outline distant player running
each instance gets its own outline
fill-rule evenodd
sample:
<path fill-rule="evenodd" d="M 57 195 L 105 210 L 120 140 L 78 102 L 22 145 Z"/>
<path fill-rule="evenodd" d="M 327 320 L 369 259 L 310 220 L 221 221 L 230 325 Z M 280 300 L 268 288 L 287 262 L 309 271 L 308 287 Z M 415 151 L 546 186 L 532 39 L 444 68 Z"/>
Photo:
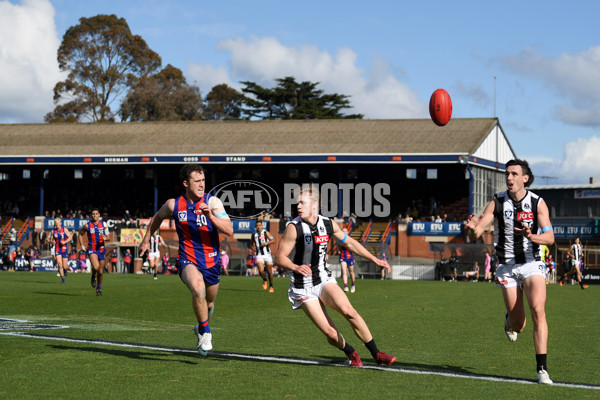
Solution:
<path fill-rule="evenodd" d="M 164 241 L 157 231 L 150 237 L 150 245 L 148 255 L 149 269 L 153 270 L 153 277 L 156 281 L 157 277 L 158 266 L 160 259 L 160 250 L 159 245 L 166 245 Z"/>
<path fill-rule="evenodd" d="M 191 292 L 193 308 L 198 322 L 193 328 L 198 340 L 197 351 L 205 357 L 212 348 L 212 335 L 209 325 L 209 320 L 214 309 L 214 304 L 218 291 L 220 279 L 220 247 L 219 232 L 229 235 L 233 235 L 233 225 L 220 199 L 205 192 L 206 181 L 203 167 L 199 165 L 186 165 L 180 171 L 180 180 L 186 192 L 177 198 L 170 198 L 153 217 L 139 248 L 142 256 L 150 247 L 150 239 L 164 219 L 174 219 L 179 241 L 179 250 L 176 264 L 179 276 Z"/>
<path fill-rule="evenodd" d="M 108 227 L 104 221 L 100 220 L 100 209 L 94 208 L 91 213 L 91 221 L 87 222 L 82 228 L 78 237 L 79 244 L 82 250 L 86 250 L 86 246 L 84 246 L 83 241 L 84 234 L 86 234 L 88 242 L 87 248 L 87 252 L 91 265 L 92 272 L 91 281 L 92 287 L 96 288 L 96 296 L 102 296 L 102 291 L 103 273 L 105 262 L 105 243 L 108 239 L 109 232 Z"/>
<path fill-rule="evenodd" d="M 54 254 L 53 254 L 61 279 L 61 283 L 65 284 L 65 276 L 68 269 L 68 244 L 72 239 L 72 235 L 67 228 L 62 227 L 62 221 L 59 217 L 54 220 L 54 228 L 52 237 L 48 237 L 49 239 L 54 241 Z"/>
<path fill-rule="evenodd" d="M 379 351 L 365 321 L 352 306 L 349 300 L 327 268 L 326 263 L 326 254 L 329 241 L 332 237 L 356 254 L 369 260 L 380 266 L 390 269 L 387 262 L 380 260 L 370 253 L 359 243 L 345 234 L 333 220 L 318 214 L 319 196 L 315 188 L 305 188 L 299 193 L 298 216 L 288 224 L 281 239 L 275 259 L 276 265 L 291 271 L 291 281 L 288 291 L 288 297 L 293 309 L 302 309 L 308 317 L 325 335 L 329 344 L 343 351 L 348 358 L 351 366 L 362 368 L 363 364 L 358 353 L 344 338 L 327 312 L 326 305 L 338 312 L 349 322 L 358 338 L 364 343 L 378 364 L 391 365 L 397 357 Z M 294 256 L 290 257 L 295 250 Z"/>
<path fill-rule="evenodd" d="M 559 278 L 559 285 L 563 287 L 563 281 L 570 279 L 575 275 L 576 280 L 582 289 L 588 289 L 589 286 L 584 284 L 583 283 L 581 271 L 583 265 L 583 261 L 584 257 L 583 248 L 580 242 L 580 238 L 576 237 L 574 242 L 571 247 L 569 251 L 570 258 L 569 259 L 571 262 L 571 270 L 569 271 Z"/>
<path fill-rule="evenodd" d="M 251 237 L 251 246 L 254 250 L 256 255 L 256 260 L 260 276 L 263 280 L 263 284 L 262 286 L 263 290 L 267 290 L 267 286 L 270 293 L 274 292 L 273 283 L 273 262 L 270 248 L 270 244 L 274 241 L 274 237 L 267 230 L 263 228 L 263 221 L 260 220 L 256 222 L 256 230 Z M 267 285 L 267 276 L 268 277 L 268 287 Z M 265 265 L 266 267 L 266 274 L 265 271 Z"/>

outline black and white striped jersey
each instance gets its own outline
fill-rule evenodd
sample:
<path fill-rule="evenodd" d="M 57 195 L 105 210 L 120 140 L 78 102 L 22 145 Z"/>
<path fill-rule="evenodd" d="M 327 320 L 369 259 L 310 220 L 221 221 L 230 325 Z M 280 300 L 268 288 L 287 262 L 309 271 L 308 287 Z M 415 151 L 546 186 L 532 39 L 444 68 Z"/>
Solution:
<path fill-rule="evenodd" d="M 541 260 L 541 246 L 528 239 L 514 230 L 515 227 L 520 228 L 526 224 L 531 230 L 533 234 L 538 234 L 540 230 L 537 214 L 539 204 L 541 197 L 527 190 L 525 197 L 521 201 L 517 202 L 512 200 L 507 191 L 496 194 L 494 197 L 495 208 L 494 212 L 495 220 L 495 247 L 499 263 L 503 264 L 508 263 L 524 264 L 529 262 Z"/>
<path fill-rule="evenodd" d="M 264 228 L 260 233 L 255 231 L 252 235 L 251 239 L 255 245 L 256 251 L 256 255 L 270 255 L 271 253 L 270 246 L 264 244 L 269 240 L 268 233 Z"/>
<path fill-rule="evenodd" d="M 162 241 L 161 237 L 158 235 L 152 235 L 150 238 L 150 245 L 149 252 L 152 253 L 158 253 L 159 251 L 159 246 Z"/>
<path fill-rule="evenodd" d="M 572 251 L 574 260 L 578 262 L 582 260 L 582 257 L 583 249 L 581 244 L 576 244 L 575 242 L 572 246 Z"/>
<path fill-rule="evenodd" d="M 295 253 L 290 257 L 293 263 L 300 265 L 311 265 L 312 275 L 306 277 L 301 274 L 295 272 L 290 275 L 293 288 L 308 288 L 319 285 L 322 281 L 332 276 L 326 264 L 326 252 L 329 241 L 333 234 L 333 225 L 331 220 L 327 217 L 319 215 L 316 223 L 312 225 L 298 217 L 290 222 L 295 226 L 297 235 L 295 249 Z"/>

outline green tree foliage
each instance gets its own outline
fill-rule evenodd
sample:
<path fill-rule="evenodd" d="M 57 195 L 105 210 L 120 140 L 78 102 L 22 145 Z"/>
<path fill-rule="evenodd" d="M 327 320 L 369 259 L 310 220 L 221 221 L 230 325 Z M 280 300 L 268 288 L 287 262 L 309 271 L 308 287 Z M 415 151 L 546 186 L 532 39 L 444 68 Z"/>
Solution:
<path fill-rule="evenodd" d="M 141 77 L 129 91 L 121 106 L 119 113 L 123 121 L 140 121 L 177 120 L 197 120 L 202 118 L 202 101 L 199 87 L 188 85 L 182 71 L 168 64 L 164 69 L 154 75 Z"/>
<path fill-rule="evenodd" d="M 335 94 L 324 94 L 322 90 L 316 88 L 320 83 L 304 82 L 299 83 L 292 77 L 276 79 L 277 85 L 274 89 L 265 88 L 253 82 L 246 81 L 240 82 L 245 86 L 241 91 L 246 94 L 243 99 L 244 106 L 243 111 L 246 117 L 250 119 L 339 119 L 344 118 L 359 119 L 363 118 L 363 114 L 354 114 L 346 115 L 342 114 L 342 110 L 352 108 L 347 95 Z"/>
<path fill-rule="evenodd" d="M 101 121 L 114 121 L 115 115 L 111 109 L 111 103 L 119 100 L 130 87 L 135 84 L 138 78 L 152 73 L 161 66 L 161 58 L 151 50 L 140 36 L 132 34 L 125 19 L 112 15 L 98 15 L 90 18 L 81 18 L 78 25 L 70 27 L 65 34 L 58 50 L 58 61 L 60 70 L 68 73 L 66 80 L 56 83 L 54 90 L 54 100 L 57 107 L 44 117 L 47 122 L 88 120 L 96 122 Z"/>
<path fill-rule="evenodd" d="M 243 98 L 243 95 L 226 84 L 220 84 L 213 87 L 206 97 L 203 115 L 206 120 L 216 120 L 239 119 L 241 115 L 241 110 Z"/>

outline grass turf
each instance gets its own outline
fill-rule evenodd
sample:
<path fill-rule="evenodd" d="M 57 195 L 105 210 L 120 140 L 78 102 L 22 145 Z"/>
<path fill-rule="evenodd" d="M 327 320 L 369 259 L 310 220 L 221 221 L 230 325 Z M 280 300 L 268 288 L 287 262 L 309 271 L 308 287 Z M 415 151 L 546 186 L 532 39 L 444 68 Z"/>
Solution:
<path fill-rule="evenodd" d="M 600 390 L 566 388 L 388 371 L 243 359 L 218 354 L 204 358 L 192 352 L 163 351 L 0 335 L 0 398 L 133 398 L 148 399 L 204 397 L 221 398 L 295 398 L 299 399 L 332 398 L 474 398 L 478 399 L 515 398 L 600 398 Z M 399 358 L 394 365 L 405 368 L 528 379 L 536 378 L 531 323 L 527 326 L 517 342 L 509 343 L 503 332 L 503 307 L 500 290 L 487 283 L 359 280 L 355 294 L 348 294 L 354 306 L 367 322 L 380 349 Z M 52 273 L 0 272 L 0 317 L 69 326 L 65 329 L 25 331 L 45 335 L 174 347 L 193 350 L 196 342 L 192 329 L 195 320 L 188 291 L 177 276 L 161 276 L 155 281 L 151 275 L 105 275 L 102 297 L 96 297 L 87 275 L 69 274 L 66 286 Z M 292 311 L 287 298 L 288 278 L 275 278 L 275 294 L 262 291 L 260 278 L 225 276 L 222 281 L 211 326 L 215 351 L 312 359 L 339 365 L 345 361 L 343 353 L 327 344 L 325 338 L 301 311 Z M 583 292 L 577 286 L 548 285 L 547 315 L 550 329 L 548 365 L 552 380 L 600 385 L 600 344 L 600 323 L 597 314 L 600 287 L 594 286 Z M 359 352 L 365 363 L 374 365 L 369 353 L 354 335 L 348 323 L 332 310 L 331 315 L 345 337 Z"/>

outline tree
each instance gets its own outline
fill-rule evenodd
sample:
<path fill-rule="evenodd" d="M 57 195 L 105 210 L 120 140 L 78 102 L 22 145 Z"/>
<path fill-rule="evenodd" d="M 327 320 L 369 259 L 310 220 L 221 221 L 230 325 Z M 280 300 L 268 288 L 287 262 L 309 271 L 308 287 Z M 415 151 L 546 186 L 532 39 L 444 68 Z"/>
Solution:
<path fill-rule="evenodd" d="M 324 94 L 322 90 L 316 88 L 320 84 L 306 81 L 299 83 L 292 77 L 275 79 L 278 84 L 274 89 L 264 88 L 256 83 L 247 81 L 241 82 L 245 86 L 241 91 L 251 96 L 244 96 L 243 101 L 244 106 L 243 111 L 249 119 L 324 119 L 345 118 L 360 119 L 364 116 L 360 114 L 343 115 L 342 110 L 352 108 L 347 95 L 335 94 Z"/>
<path fill-rule="evenodd" d="M 204 112 L 203 114 L 205 119 L 210 120 L 216 120 L 239 119 L 241 115 L 241 111 L 243 95 L 226 84 L 220 84 L 213 87 L 206 97 L 205 100 Z"/>
<path fill-rule="evenodd" d="M 58 50 L 58 61 L 60 70 L 68 73 L 66 80 L 58 82 L 54 89 L 54 100 L 57 105 L 55 110 L 45 116 L 45 121 L 50 122 L 87 119 L 95 122 L 102 121 L 114 121 L 115 115 L 111 109 L 111 104 L 122 97 L 126 90 L 136 82 L 138 78 L 150 74 L 161 66 L 161 58 L 151 50 L 140 36 L 132 34 L 125 19 L 112 15 L 98 15 L 90 18 L 81 18 L 78 25 L 70 27 L 65 34 Z"/>
<path fill-rule="evenodd" d="M 140 78 L 135 85 L 129 91 L 121 106 L 119 113 L 123 121 L 130 121 L 185 120 L 197 120 L 202 118 L 202 101 L 200 91 L 198 87 L 188 85 L 183 73 L 178 68 L 168 65 L 155 75 Z"/>

